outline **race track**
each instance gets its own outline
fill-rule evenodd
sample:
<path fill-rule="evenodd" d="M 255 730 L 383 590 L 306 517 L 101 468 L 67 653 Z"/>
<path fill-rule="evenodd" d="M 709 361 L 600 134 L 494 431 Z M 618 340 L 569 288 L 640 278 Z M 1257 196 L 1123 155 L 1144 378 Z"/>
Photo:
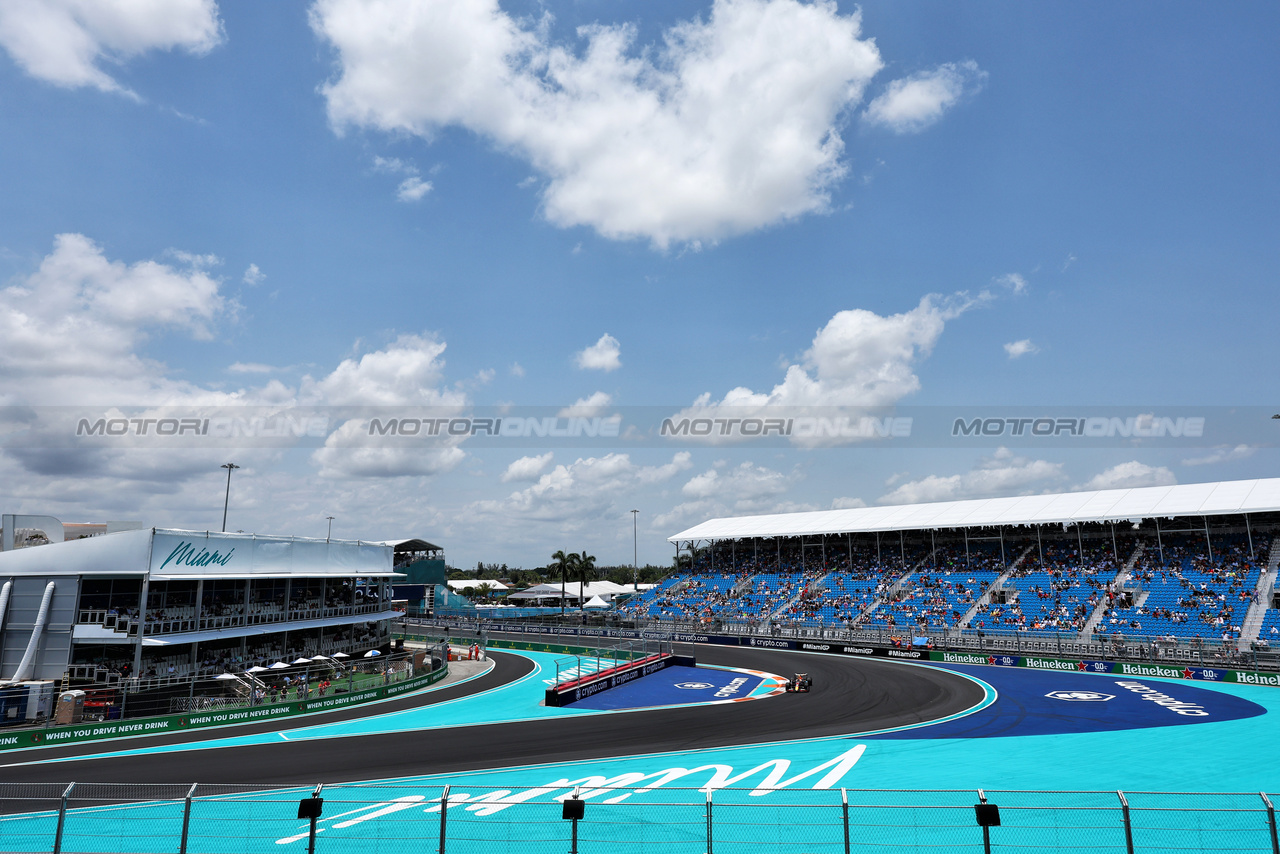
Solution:
<path fill-rule="evenodd" d="M 0 767 L 0 782 L 158 782 L 247 783 L 278 785 L 346 782 L 738 745 L 853 734 L 940 719 L 970 709 L 984 699 L 984 689 L 974 681 L 947 671 L 867 658 L 844 658 L 768 650 L 699 646 L 698 663 L 763 670 L 784 675 L 803 670 L 813 677 L 813 692 L 730 704 L 651 709 L 617 714 L 583 715 L 422 731 L 373 734 L 304 742 L 286 741 L 203 750 L 88 758 L 94 752 L 120 749 L 118 744 L 47 749 L 6 757 L 11 763 L 40 762 Z M 377 707 L 376 713 L 415 704 L 434 703 L 517 679 L 531 670 L 527 658 L 491 650 L 497 667 L 479 680 Z M 201 739 L 185 734 L 146 744 L 177 743 Z M 358 711 L 348 710 L 323 719 L 341 719 Z M 257 725 L 256 731 L 273 731 L 279 724 Z M 73 763 L 42 761 L 83 756 Z"/>

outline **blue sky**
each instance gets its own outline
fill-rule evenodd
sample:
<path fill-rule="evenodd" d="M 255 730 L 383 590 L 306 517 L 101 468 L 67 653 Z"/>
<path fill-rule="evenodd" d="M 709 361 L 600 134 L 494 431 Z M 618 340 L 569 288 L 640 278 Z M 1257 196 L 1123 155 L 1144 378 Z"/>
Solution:
<path fill-rule="evenodd" d="M 657 442 L 519 447 L 465 441 L 434 449 L 370 446 L 338 428 L 354 406 L 541 409 L 633 418 L 633 406 L 664 410 L 791 407 L 1114 407 L 1137 415 L 1158 407 L 1276 406 L 1277 163 L 1280 13 L 1273 4 L 811 3 L 776 0 L 626 4 L 328 0 L 309 4 L 176 0 L 157 11 L 140 2 L 53 0 L 0 7 L 0 403 L 12 407 L 331 407 L 335 428 L 319 448 L 1 447 L 3 510 L 201 528 L 220 524 L 224 461 L 235 459 L 230 528 L 318 536 L 333 514 L 335 535 L 369 538 L 421 535 L 442 543 L 454 564 L 541 565 L 555 549 L 588 550 L 606 564 L 631 561 L 631 508 L 640 509 L 640 561 L 669 561 L 667 536 L 714 515 L 1276 475 L 1277 459 L 1263 433 L 1218 431 L 1203 450 L 1138 443 L 1065 447 L 921 447 L 665 446 Z"/>

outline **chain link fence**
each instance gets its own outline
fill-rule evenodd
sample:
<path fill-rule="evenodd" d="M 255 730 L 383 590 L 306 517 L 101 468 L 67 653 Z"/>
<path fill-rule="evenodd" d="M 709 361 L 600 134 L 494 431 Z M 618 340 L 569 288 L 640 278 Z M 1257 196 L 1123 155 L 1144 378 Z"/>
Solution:
<path fill-rule="evenodd" d="M 436 852 L 466 854 L 651 854 L 744 854 L 763 851 L 802 854 L 990 854 L 1185 852 L 1280 852 L 1273 804 L 1267 794 L 912 790 L 701 789 L 666 787 L 650 779 L 619 786 L 574 785 L 566 780 L 541 787 L 482 785 L 349 784 L 283 789 L 226 785 L 66 784 L 0 784 L 0 851 L 111 854 L 126 852 L 190 852 L 194 854 L 307 851 L 376 854 Z M 313 821 L 302 807 L 309 802 L 320 808 Z"/>

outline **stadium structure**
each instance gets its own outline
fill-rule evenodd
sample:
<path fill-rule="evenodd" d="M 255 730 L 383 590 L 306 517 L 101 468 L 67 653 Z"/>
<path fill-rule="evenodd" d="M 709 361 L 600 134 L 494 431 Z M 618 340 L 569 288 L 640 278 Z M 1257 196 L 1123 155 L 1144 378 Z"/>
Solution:
<path fill-rule="evenodd" d="M 234 665 L 289 660 L 301 656 L 344 654 L 388 645 L 391 620 L 400 613 L 392 607 L 391 583 L 397 579 L 416 580 L 442 562 L 438 547 L 417 539 L 383 542 L 318 539 L 152 528 L 118 531 L 62 541 L 63 527 L 49 517 L 7 516 L 6 544 L 14 543 L 13 531 L 39 528 L 41 545 L 0 551 L 0 674 L 6 682 L 54 680 L 108 684 L 129 678 L 180 680 L 223 672 Z"/>
<path fill-rule="evenodd" d="M 713 626 L 738 630 L 875 636 L 898 643 L 934 643 L 944 636 L 954 642 L 1011 635 L 1093 645 L 1119 638 L 1154 653 L 1199 655 L 1207 642 L 1257 652 L 1280 634 L 1280 614 L 1273 593 L 1280 550 L 1271 547 L 1280 522 L 1280 479 L 1261 479 L 711 519 L 670 537 L 680 569 L 652 590 L 623 605 L 623 614 L 686 627 Z"/>

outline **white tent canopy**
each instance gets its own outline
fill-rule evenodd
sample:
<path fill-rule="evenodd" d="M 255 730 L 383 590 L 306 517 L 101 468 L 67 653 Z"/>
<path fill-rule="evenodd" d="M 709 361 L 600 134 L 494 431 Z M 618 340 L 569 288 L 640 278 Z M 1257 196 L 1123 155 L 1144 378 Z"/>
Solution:
<path fill-rule="evenodd" d="M 702 541 L 909 530 L 936 530 L 953 528 L 1066 524 L 1196 516 L 1216 516 L 1280 511 L 1280 478 L 1263 479 L 968 500 L 712 519 L 667 538 L 674 544 Z"/>
<path fill-rule="evenodd" d="M 632 588 L 607 581 L 594 581 L 581 585 L 570 580 L 563 586 L 559 583 L 547 583 L 535 585 L 525 590 L 509 595 L 507 600 L 544 598 L 557 600 L 563 599 L 577 601 L 582 597 L 589 599 L 599 597 L 607 602 L 618 593 L 629 592 Z"/>
<path fill-rule="evenodd" d="M 609 603 L 605 601 L 599 596 L 594 596 L 582 606 L 586 609 L 606 609 L 610 607 Z"/>
<path fill-rule="evenodd" d="M 495 592 L 509 590 L 509 586 L 502 583 L 496 580 L 456 579 L 447 581 L 447 585 L 451 590 L 458 591 L 466 591 L 481 587 L 483 585 L 488 585 L 490 590 Z"/>

